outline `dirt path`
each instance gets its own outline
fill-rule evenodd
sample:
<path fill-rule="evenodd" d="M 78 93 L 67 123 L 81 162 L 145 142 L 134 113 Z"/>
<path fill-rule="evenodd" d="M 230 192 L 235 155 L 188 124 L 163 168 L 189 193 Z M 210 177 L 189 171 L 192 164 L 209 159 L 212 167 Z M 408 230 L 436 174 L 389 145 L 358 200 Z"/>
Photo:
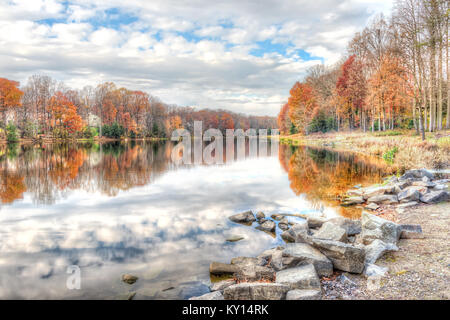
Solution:
<path fill-rule="evenodd" d="M 409 224 L 418 224 L 422 226 L 425 239 L 401 239 L 398 244 L 399 251 L 386 254 L 377 261 L 377 265 L 389 268 L 389 272 L 382 280 L 378 289 L 369 290 L 366 279 L 362 276 L 344 273 L 344 275 L 354 283 L 347 281 L 321 281 L 326 292 L 325 299 L 425 299 L 450 299 L 450 202 L 433 205 L 422 205 L 407 209 L 397 215 L 398 223 Z"/>

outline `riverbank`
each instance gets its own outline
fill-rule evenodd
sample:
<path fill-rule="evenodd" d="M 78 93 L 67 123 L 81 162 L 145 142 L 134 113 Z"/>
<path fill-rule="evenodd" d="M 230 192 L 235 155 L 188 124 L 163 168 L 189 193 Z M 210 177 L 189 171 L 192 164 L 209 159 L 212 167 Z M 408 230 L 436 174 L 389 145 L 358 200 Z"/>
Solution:
<path fill-rule="evenodd" d="M 356 132 L 340 132 L 312 134 L 307 136 L 298 135 L 284 136 L 280 136 L 280 142 L 290 144 L 331 148 L 337 151 L 350 151 L 379 157 L 384 159 L 389 164 L 395 167 L 400 171 L 415 168 L 446 169 L 450 167 L 450 130 L 445 130 L 435 133 L 426 133 L 426 141 L 422 141 L 420 137 L 415 135 L 415 131 L 391 131 L 370 133 Z"/>
<path fill-rule="evenodd" d="M 169 139 L 165 138 L 134 138 L 136 139 L 128 138 L 121 138 L 119 139 L 103 137 L 101 138 L 96 137 L 92 139 L 83 138 L 73 139 L 42 138 L 40 139 L 20 139 L 15 142 L 9 142 L 4 139 L 0 139 L 0 145 L 14 144 L 25 145 L 29 144 L 56 143 L 80 143 L 93 142 L 97 143 L 116 142 L 142 141 L 165 141 Z"/>

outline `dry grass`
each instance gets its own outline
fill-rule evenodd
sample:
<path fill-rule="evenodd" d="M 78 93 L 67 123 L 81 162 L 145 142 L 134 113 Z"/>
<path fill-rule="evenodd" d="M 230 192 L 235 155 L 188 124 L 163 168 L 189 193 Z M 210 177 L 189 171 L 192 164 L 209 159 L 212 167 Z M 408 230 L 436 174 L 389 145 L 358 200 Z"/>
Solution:
<path fill-rule="evenodd" d="M 354 151 L 381 157 L 387 153 L 394 153 L 394 156 L 392 165 L 401 170 L 413 168 L 428 168 L 441 169 L 450 167 L 450 130 L 442 131 L 438 133 L 426 133 L 426 141 L 422 141 L 419 136 L 415 135 L 415 131 L 400 131 L 388 131 L 383 133 L 341 132 L 337 133 L 315 134 L 305 137 L 297 135 L 284 137 L 283 141 L 294 141 L 298 144 L 313 145 L 331 145 L 337 149 Z M 395 147 L 397 151 L 393 151 Z"/>

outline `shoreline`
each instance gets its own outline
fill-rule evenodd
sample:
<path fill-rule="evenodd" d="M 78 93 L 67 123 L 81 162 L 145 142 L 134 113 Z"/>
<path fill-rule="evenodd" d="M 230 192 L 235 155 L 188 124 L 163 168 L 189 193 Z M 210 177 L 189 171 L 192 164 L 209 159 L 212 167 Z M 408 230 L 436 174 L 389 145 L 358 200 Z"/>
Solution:
<path fill-rule="evenodd" d="M 136 139 L 126 138 L 117 139 L 113 138 L 108 138 L 102 137 L 104 138 L 99 138 L 89 139 L 85 138 L 69 139 L 55 139 L 51 138 L 35 139 L 20 139 L 15 142 L 9 142 L 5 140 L 0 140 L 0 145 L 17 144 L 21 145 L 40 144 L 45 143 L 43 144 L 62 143 L 83 143 L 90 142 L 94 143 L 117 142 L 143 141 L 166 141 L 170 139 L 166 138 L 134 138 Z"/>

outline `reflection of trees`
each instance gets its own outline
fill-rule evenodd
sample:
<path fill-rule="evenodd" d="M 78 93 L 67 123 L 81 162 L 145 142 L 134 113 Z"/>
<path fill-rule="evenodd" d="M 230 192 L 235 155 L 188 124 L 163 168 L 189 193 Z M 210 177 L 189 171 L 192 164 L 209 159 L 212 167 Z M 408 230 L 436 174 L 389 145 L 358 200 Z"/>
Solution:
<path fill-rule="evenodd" d="M 38 146 L 21 146 L 13 158 L 5 147 L 0 147 L 0 172 L 1 176 L 0 193 L 0 198 L 3 203 L 10 203 L 22 197 L 23 192 L 28 191 L 37 203 L 52 203 L 63 196 L 67 191 L 79 189 L 87 191 L 99 191 L 112 197 L 122 190 L 126 190 L 136 186 L 142 186 L 148 183 L 167 169 L 167 164 L 170 157 L 170 144 L 160 143 L 113 143 L 100 146 L 95 144 L 53 144 Z"/>
<path fill-rule="evenodd" d="M 348 153 L 340 153 L 327 150 L 304 147 L 300 147 L 295 150 L 290 146 L 281 144 L 280 149 L 279 158 L 282 166 L 288 172 L 288 176 L 291 183 L 291 189 L 298 195 L 305 194 L 308 199 L 314 203 L 316 201 L 322 201 L 328 204 L 337 204 L 337 198 L 353 186 L 359 184 L 369 184 L 378 182 L 385 173 L 387 169 L 382 162 L 376 159 Z M 340 208 L 343 215 L 352 215 L 351 209 Z"/>

